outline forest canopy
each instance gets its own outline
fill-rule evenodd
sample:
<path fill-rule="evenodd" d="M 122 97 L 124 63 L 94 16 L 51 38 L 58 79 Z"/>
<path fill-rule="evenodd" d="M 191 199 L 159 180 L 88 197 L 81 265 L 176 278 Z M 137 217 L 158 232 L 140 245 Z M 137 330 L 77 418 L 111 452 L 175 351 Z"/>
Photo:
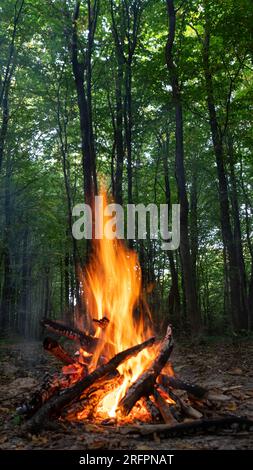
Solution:
<path fill-rule="evenodd" d="M 40 334 L 40 318 L 63 318 L 72 323 L 76 307 L 82 308 L 82 290 L 79 273 L 85 267 L 89 246 L 85 240 L 77 241 L 72 234 L 72 209 L 76 203 L 90 202 L 92 194 L 97 192 L 101 179 L 105 179 L 110 194 L 118 204 L 181 203 L 181 244 L 177 251 L 162 251 L 160 240 L 134 240 L 132 247 L 138 252 L 143 274 L 143 296 L 150 307 L 156 325 L 166 325 L 169 317 L 178 332 L 187 331 L 213 333 L 248 331 L 253 328 L 253 276 L 252 203 L 253 165 L 252 152 L 253 134 L 251 125 L 253 108 L 253 8 L 252 0 L 29 0 L 1 0 L 0 11 L 0 286 L 1 330 L 15 332 L 32 338 Z"/>

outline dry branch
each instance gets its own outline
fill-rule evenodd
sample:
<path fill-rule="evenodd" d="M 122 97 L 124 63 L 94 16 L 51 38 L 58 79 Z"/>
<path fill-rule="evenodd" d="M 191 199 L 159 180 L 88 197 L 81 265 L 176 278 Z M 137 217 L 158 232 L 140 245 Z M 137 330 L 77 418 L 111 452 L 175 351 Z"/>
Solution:
<path fill-rule="evenodd" d="M 155 402 L 162 416 L 165 423 L 168 424 L 173 425 L 177 423 L 171 411 L 171 406 L 170 406 L 156 388 L 155 390 L 154 388 L 154 396 Z"/>
<path fill-rule="evenodd" d="M 57 341 L 51 338 L 47 337 L 46 337 L 43 342 L 43 346 L 46 351 L 50 353 L 62 362 L 67 365 L 68 365 L 72 364 L 76 362 L 64 349 Z"/>
<path fill-rule="evenodd" d="M 174 401 L 179 403 L 181 409 L 185 416 L 186 416 L 193 419 L 199 419 L 203 417 L 203 414 L 194 408 L 190 405 L 185 404 L 185 402 L 178 396 L 173 392 L 171 390 L 168 392 L 170 396 Z"/>
<path fill-rule="evenodd" d="M 116 370 L 119 365 L 137 354 L 144 349 L 154 344 L 155 338 L 153 337 L 144 342 L 119 353 L 112 358 L 109 362 L 99 367 L 90 374 L 78 382 L 73 386 L 63 391 L 58 395 L 53 397 L 44 404 L 41 408 L 25 426 L 25 430 L 35 432 L 41 429 L 44 422 L 53 414 L 59 414 L 64 407 L 80 397 L 84 391 L 96 381 L 110 373 Z"/>
<path fill-rule="evenodd" d="M 119 409 L 122 415 L 127 415 L 138 400 L 143 396 L 148 395 L 153 393 L 153 389 L 156 379 L 167 362 L 169 358 L 173 348 L 173 343 L 172 330 L 170 326 L 169 326 L 165 337 L 161 345 L 159 354 L 148 369 L 143 373 L 139 377 L 134 383 L 130 386 L 125 395 L 120 402 Z"/>
<path fill-rule="evenodd" d="M 201 386 L 185 382 L 178 378 L 173 376 L 169 376 L 164 374 L 160 374 L 158 378 L 158 383 L 163 385 L 165 388 L 169 387 L 180 390 L 184 390 L 191 395 L 199 399 L 201 399 L 206 398 L 207 390 Z"/>
<path fill-rule="evenodd" d="M 153 422 L 160 422 L 162 419 L 161 413 L 160 412 L 156 405 L 152 400 L 150 397 L 144 397 L 145 406 L 150 414 L 151 418 Z"/>
<path fill-rule="evenodd" d="M 120 434 L 138 434 L 153 438 L 154 433 L 158 434 L 161 438 L 188 436 L 192 434 L 203 433 L 216 433 L 220 430 L 229 428 L 235 430 L 242 430 L 253 431 L 253 420 L 242 417 L 230 416 L 229 417 L 210 419 L 204 419 L 183 423 L 179 423 L 174 426 L 167 424 L 143 425 L 128 426 L 120 429 Z"/>
<path fill-rule="evenodd" d="M 64 336 L 72 340 L 79 341 L 84 349 L 89 352 L 93 352 L 96 348 L 99 340 L 91 335 L 88 335 L 79 330 L 48 319 L 41 320 L 41 325 L 48 330 L 53 332 L 61 336 Z"/>

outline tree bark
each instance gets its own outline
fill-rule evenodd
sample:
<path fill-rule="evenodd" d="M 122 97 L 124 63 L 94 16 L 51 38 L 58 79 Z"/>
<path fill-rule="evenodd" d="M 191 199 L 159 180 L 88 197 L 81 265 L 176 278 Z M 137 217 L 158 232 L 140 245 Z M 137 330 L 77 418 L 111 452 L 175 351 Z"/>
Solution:
<path fill-rule="evenodd" d="M 181 95 L 177 68 L 174 62 L 174 57 L 173 50 L 175 38 L 176 26 L 176 14 L 174 4 L 174 0 L 167 0 L 167 7 L 169 23 L 169 32 L 166 47 L 166 60 L 171 82 L 174 106 L 175 108 L 176 140 L 176 175 L 180 205 L 180 225 L 181 229 L 180 238 L 180 250 L 182 263 L 183 281 L 186 303 L 186 308 L 193 333 L 199 332 L 201 321 L 198 307 L 196 285 L 194 281 L 188 229 L 188 216 L 189 208 L 186 188 L 186 184 L 184 160 L 183 120 L 183 115 Z"/>
<path fill-rule="evenodd" d="M 88 36 L 88 41 L 86 47 L 85 61 L 80 61 L 79 56 L 79 47 L 78 28 L 77 24 L 79 17 L 81 0 L 76 1 L 73 19 L 71 45 L 71 55 L 72 67 L 75 81 L 80 119 L 80 127 L 82 147 L 82 164 L 84 179 L 84 195 L 86 203 L 93 207 L 93 200 L 96 189 L 96 173 L 94 141 L 93 135 L 92 118 L 91 89 L 91 55 L 94 39 L 94 35 L 96 27 L 97 11 L 99 2 L 95 0 L 93 12 L 94 16 L 92 17 L 90 1 L 88 0 L 88 25 L 89 29 Z"/>
<path fill-rule="evenodd" d="M 171 280 L 171 285 L 169 293 L 169 297 L 168 301 L 169 305 L 169 312 L 170 318 L 174 318 L 177 323 L 180 324 L 181 305 L 180 304 L 180 296 L 178 280 L 178 275 L 173 254 L 169 249 L 168 252 L 168 256 L 170 268 Z M 171 195 L 169 174 L 168 157 L 168 147 L 169 143 L 168 140 L 169 138 L 167 134 L 166 138 L 166 142 L 161 142 L 159 138 L 159 142 L 162 154 L 163 165 L 164 173 L 165 193 L 166 203 L 170 211 L 171 203 Z"/>
<path fill-rule="evenodd" d="M 207 99 L 207 103 L 209 114 L 209 119 L 214 151 L 216 159 L 218 180 L 221 226 L 223 241 L 228 254 L 228 267 L 230 287 L 231 309 L 233 326 L 236 330 L 248 328 L 248 316 L 243 303 L 241 295 L 238 295 L 238 288 L 240 285 L 239 269 L 236 250 L 231 226 L 228 187 L 224 159 L 223 138 L 221 130 L 219 126 L 218 121 L 215 104 L 213 85 L 213 81 L 210 63 L 210 31 L 208 15 L 206 15 L 205 33 L 203 47 L 203 61 L 206 86 Z"/>

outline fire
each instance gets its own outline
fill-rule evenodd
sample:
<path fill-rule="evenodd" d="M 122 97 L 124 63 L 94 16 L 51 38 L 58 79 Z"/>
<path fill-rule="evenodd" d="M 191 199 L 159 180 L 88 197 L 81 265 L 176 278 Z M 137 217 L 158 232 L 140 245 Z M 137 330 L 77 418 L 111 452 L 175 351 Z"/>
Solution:
<path fill-rule="evenodd" d="M 83 281 L 86 306 L 91 324 L 95 330 L 94 335 L 100 339 L 99 346 L 93 356 L 89 369 L 92 370 L 96 367 L 98 360 L 102 355 L 109 359 L 119 352 L 125 349 L 142 342 L 152 335 L 150 318 L 148 314 L 144 315 L 137 309 L 141 294 L 141 270 L 137 255 L 133 250 L 128 249 L 121 240 L 103 238 L 93 240 L 93 249 L 91 258 L 86 270 Z M 151 349 L 143 351 L 119 367 L 119 372 L 124 378 L 123 383 L 115 390 L 106 395 L 100 404 L 99 408 L 107 416 L 114 417 L 120 400 L 129 386 L 150 363 L 154 357 Z M 101 320 L 105 318 L 110 319 L 105 328 L 101 328 L 94 320 Z M 104 203 L 107 204 L 106 193 L 102 192 Z M 108 219 L 104 217 L 104 226 Z"/>

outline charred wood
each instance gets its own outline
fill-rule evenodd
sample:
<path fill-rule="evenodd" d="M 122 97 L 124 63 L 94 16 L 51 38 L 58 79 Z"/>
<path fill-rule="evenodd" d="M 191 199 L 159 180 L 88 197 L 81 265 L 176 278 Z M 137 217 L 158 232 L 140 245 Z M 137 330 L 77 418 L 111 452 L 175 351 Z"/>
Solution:
<path fill-rule="evenodd" d="M 156 379 L 167 362 L 173 349 L 173 343 L 172 330 L 170 326 L 169 326 L 165 337 L 161 345 L 160 351 L 157 357 L 146 371 L 140 375 L 136 382 L 131 385 L 127 391 L 125 395 L 121 400 L 119 406 L 120 411 L 123 416 L 127 415 L 138 400 L 143 396 L 151 394 L 153 391 L 153 389 Z"/>
<path fill-rule="evenodd" d="M 154 389 L 154 396 L 155 402 L 162 416 L 165 423 L 168 424 L 173 425 L 177 423 L 177 422 L 173 415 L 171 411 L 171 406 L 165 399 L 161 394 L 158 389 Z"/>
<path fill-rule="evenodd" d="M 136 355 L 144 349 L 154 344 L 155 338 L 153 337 L 144 342 L 119 353 L 112 358 L 109 362 L 99 367 L 90 374 L 78 382 L 72 387 L 62 391 L 61 393 L 53 397 L 45 403 L 25 426 L 26 431 L 36 431 L 40 430 L 46 420 L 53 414 L 59 414 L 64 407 L 80 397 L 83 393 L 88 388 L 101 378 L 115 371 L 119 365 Z"/>
<path fill-rule="evenodd" d="M 100 327 L 101 329 L 105 329 L 109 323 L 109 319 L 106 317 L 101 318 L 103 319 L 98 320 L 93 318 L 93 322 L 94 322 L 96 326 Z"/>
<path fill-rule="evenodd" d="M 79 341 L 82 346 L 85 350 L 89 352 L 93 352 L 96 348 L 99 340 L 91 335 L 88 335 L 79 330 L 48 319 L 41 320 L 41 325 L 48 330 L 53 332 L 58 335 L 67 337 L 67 338 L 75 341 Z"/>
<path fill-rule="evenodd" d="M 160 374 L 158 378 L 158 383 L 163 385 L 165 388 L 170 387 L 174 389 L 180 390 L 184 390 L 189 394 L 199 399 L 205 398 L 205 397 L 208 392 L 206 389 L 198 385 L 193 384 L 186 382 L 185 382 L 178 378 L 173 376 L 169 376 L 164 374 Z"/>
<path fill-rule="evenodd" d="M 57 341 L 51 338 L 47 337 L 46 337 L 43 342 L 43 346 L 46 351 L 50 353 L 62 362 L 67 365 L 69 365 L 75 363 L 75 361 L 64 349 Z"/>

